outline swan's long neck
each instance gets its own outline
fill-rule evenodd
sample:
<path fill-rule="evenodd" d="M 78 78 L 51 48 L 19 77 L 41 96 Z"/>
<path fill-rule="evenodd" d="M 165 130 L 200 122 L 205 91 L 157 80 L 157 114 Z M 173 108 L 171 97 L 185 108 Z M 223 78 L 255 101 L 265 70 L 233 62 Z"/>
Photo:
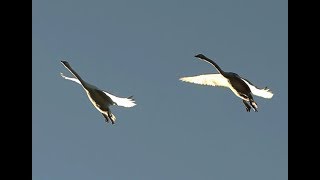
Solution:
<path fill-rule="evenodd" d="M 82 86 L 85 88 L 87 85 L 87 83 L 78 75 L 76 71 L 72 69 L 68 62 L 64 61 L 61 61 L 61 62 L 74 76 L 80 81 Z"/>
<path fill-rule="evenodd" d="M 215 67 L 218 72 L 224 76 L 225 72 L 213 61 L 210 59 L 206 57 L 202 58 L 199 58 L 209 63 Z"/>

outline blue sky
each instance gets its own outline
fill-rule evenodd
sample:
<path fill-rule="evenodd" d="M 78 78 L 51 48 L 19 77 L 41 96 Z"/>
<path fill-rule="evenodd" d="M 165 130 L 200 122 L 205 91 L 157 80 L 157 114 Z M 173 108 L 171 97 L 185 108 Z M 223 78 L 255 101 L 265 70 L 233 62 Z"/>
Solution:
<path fill-rule="evenodd" d="M 164 0 L 158 1 L 136 0 L 98 0 L 88 1 L 54 0 L 33 0 L 32 30 L 32 171 L 34 180 L 68 180 L 72 179 L 119 180 L 135 179 L 144 180 L 182 179 L 249 180 L 284 180 L 288 178 L 288 2 L 281 0 L 264 1 L 260 0 L 204 0 L 190 1 Z M 215 59 L 224 71 L 236 72 L 259 87 L 268 86 L 275 94 L 272 100 L 254 97 L 259 107 L 259 112 L 246 112 L 241 100 L 228 89 L 216 87 L 202 86 L 178 81 L 180 77 L 217 72 L 212 66 L 194 57 L 198 52 Z M 138 105 L 132 108 L 110 107 L 117 118 L 116 125 L 106 124 L 102 116 L 91 104 L 81 86 L 60 77 L 60 72 L 71 75 L 59 61 L 67 60 L 76 71 L 87 81 L 102 89 L 121 97 L 134 96 Z"/>

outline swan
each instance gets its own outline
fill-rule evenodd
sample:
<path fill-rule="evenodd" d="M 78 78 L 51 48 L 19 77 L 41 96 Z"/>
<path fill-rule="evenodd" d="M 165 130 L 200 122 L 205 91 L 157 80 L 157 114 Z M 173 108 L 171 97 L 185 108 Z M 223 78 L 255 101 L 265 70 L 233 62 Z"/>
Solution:
<path fill-rule="evenodd" d="M 97 110 L 102 114 L 105 119 L 105 122 L 109 123 L 109 119 L 114 125 L 116 118 L 111 112 L 110 108 L 108 108 L 112 105 L 115 105 L 125 107 L 132 107 L 136 105 L 134 100 L 132 96 L 125 98 L 118 97 L 107 92 L 99 89 L 99 88 L 84 81 L 70 65 L 67 61 L 61 61 L 61 63 L 77 78 L 68 77 L 61 73 L 60 74 L 64 79 L 73 81 L 81 85 L 85 91 L 89 99 Z"/>
<path fill-rule="evenodd" d="M 195 55 L 195 57 L 199 59 L 209 63 L 214 66 L 219 73 L 217 74 L 207 74 L 195 76 L 185 77 L 180 78 L 179 80 L 186 82 L 198 84 L 203 85 L 216 86 L 225 87 L 231 89 L 233 93 L 241 99 L 245 106 L 247 112 L 250 112 L 251 107 L 257 112 L 258 107 L 256 102 L 254 100 L 252 94 L 258 96 L 269 99 L 272 98 L 273 94 L 271 90 L 267 87 L 263 88 L 259 88 L 255 86 L 249 81 L 246 79 L 241 77 L 237 74 L 232 72 L 226 72 L 221 69 L 216 63 L 202 54 Z"/>

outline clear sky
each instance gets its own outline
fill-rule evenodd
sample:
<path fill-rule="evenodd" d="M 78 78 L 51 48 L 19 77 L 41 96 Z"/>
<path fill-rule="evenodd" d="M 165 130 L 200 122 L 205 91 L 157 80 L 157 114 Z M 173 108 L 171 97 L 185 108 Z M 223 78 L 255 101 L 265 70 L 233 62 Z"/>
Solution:
<path fill-rule="evenodd" d="M 288 179 L 288 2 L 284 0 L 159 0 L 155 1 L 149 0 L 33 0 L 32 30 L 32 156 L 33 180 L 177 180 L 284 180 Z M 216 60 L 223 70 L 237 73 L 260 87 L 268 86 L 275 94 L 271 100 L 254 96 L 259 108 L 259 112 L 246 112 L 241 100 L 228 89 L 216 87 L 202 86 L 178 81 L 180 77 L 217 72 L 212 66 L 194 57 L 198 52 Z M 134 96 L 138 105 L 132 108 L 110 107 L 117 118 L 115 125 L 105 123 L 103 117 L 91 104 L 81 86 L 73 82 L 62 79 L 59 72 L 72 76 L 59 61 L 67 60 L 83 79 L 100 88 L 121 97 Z"/>

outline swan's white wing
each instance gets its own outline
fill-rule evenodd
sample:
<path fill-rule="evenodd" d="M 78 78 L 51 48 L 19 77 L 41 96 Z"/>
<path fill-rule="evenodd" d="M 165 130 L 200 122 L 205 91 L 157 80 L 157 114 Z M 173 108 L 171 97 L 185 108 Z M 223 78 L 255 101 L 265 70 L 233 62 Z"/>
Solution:
<path fill-rule="evenodd" d="M 73 81 L 81 85 L 81 83 L 77 78 L 73 78 L 65 76 L 63 73 L 60 73 L 61 76 L 65 79 Z"/>
<path fill-rule="evenodd" d="M 258 88 L 255 86 L 249 81 L 243 78 L 241 78 L 249 87 L 252 93 L 253 94 L 257 96 L 264 97 L 262 98 L 267 98 L 269 99 L 273 97 L 273 94 L 271 90 L 266 87 L 264 88 Z"/>
<path fill-rule="evenodd" d="M 216 86 L 220 86 L 229 88 L 230 85 L 227 79 L 220 74 L 204 74 L 206 75 L 202 75 L 187 77 L 183 77 L 178 80 L 180 80 L 186 82 L 198 84 L 203 85 Z"/>
<path fill-rule="evenodd" d="M 113 102 L 115 102 L 117 106 L 130 107 L 132 107 L 136 105 L 134 99 L 131 97 L 133 96 L 131 96 L 127 98 L 121 98 L 111 94 L 105 91 L 103 91 L 105 94 L 111 98 Z"/>
<path fill-rule="evenodd" d="M 82 85 L 80 81 L 76 78 L 73 78 L 65 76 L 63 73 L 60 73 L 61 76 L 65 79 L 73 81 L 81 85 Z M 93 89 L 98 89 L 99 91 L 99 88 L 95 86 L 84 81 L 83 80 L 83 84 L 84 82 L 87 88 L 84 89 L 90 88 Z"/>

